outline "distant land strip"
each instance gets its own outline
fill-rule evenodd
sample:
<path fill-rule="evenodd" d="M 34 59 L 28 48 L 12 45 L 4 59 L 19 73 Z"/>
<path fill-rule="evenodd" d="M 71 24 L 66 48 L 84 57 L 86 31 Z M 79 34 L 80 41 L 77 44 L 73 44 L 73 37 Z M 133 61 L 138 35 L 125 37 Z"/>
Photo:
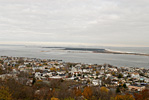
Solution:
<path fill-rule="evenodd" d="M 42 47 L 45 48 L 60 48 L 60 50 L 70 50 L 83 51 L 92 51 L 94 53 L 102 53 L 115 54 L 121 54 L 134 55 L 147 56 L 149 56 L 149 54 L 139 53 L 123 52 L 119 51 L 113 51 L 104 49 L 92 48 L 74 48 L 60 47 Z"/>

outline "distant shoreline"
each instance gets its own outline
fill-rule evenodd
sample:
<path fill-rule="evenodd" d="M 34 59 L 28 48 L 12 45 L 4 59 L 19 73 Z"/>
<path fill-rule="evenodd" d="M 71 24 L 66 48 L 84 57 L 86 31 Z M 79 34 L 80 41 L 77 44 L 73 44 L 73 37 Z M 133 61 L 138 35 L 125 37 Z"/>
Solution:
<path fill-rule="evenodd" d="M 91 51 L 93 53 L 101 53 L 114 54 L 119 54 L 132 55 L 146 56 L 149 56 L 149 54 L 139 53 L 123 52 L 121 51 L 114 51 L 105 49 L 91 48 L 74 48 L 60 47 L 42 47 L 45 48 L 60 48 L 60 50 L 66 50 L 79 51 Z"/>
<path fill-rule="evenodd" d="M 115 52 L 117 51 L 113 52 L 115 51 L 110 52 L 112 51 L 100 52 L 96 51 L 98 52 L 94 51 L 92 52 L 95 53 L 102 53 L 115 54 L 121 54 L 132 55 L 136 55 L 145 56 L 149 56 L 149 54 L 145 54 L 137 53 L 133 53 L 121 52 Z"/>

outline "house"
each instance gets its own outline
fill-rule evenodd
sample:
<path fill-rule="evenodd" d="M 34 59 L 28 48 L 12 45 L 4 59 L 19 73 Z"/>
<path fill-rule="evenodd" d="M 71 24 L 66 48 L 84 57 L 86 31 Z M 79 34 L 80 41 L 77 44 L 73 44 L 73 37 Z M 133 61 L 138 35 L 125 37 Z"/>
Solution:
<path fill-rule="evenodd" d="M 48 80 L 62 80 L 62 77 L 60 76 L 51 76 L 53 77 L 49 77 Z"/>
<path fill-rule="evenodd" d="M 106 78 L 111 77 L 109 76 L 113 76 L 110 74 L 106 74 Z"/>
<path fill-rule="evenodd" d="M 27 66 L 23 65 L 21 65 L 17 67 L 19 68 L 17 69 L 25 68 Z"/>
<path fill-rule="evenodd" d="M 95 86 L 98 86 L 99 84 L 99 80 L 92 80 L 92 84 Z"/>
<path fill-rule="evenodd" d="M 76 68 L 81 68 L 82 65 L 80 64 L 75 65 Z"/>
<path fill-rule="evenodd" d="M 125 83 L 127 87 L 130 86 L 130 83 Z"/>
<path fill-rule="evenodd" d="M 77 68 L 73 67 L 72 66 L 71 72 L 73 73 L 78 72 Z"/>
<path fill-rule="evenodd" d="M 101 70 L 104 70 L 105 69 L 103 65 L 101 68 Z"/>
<path fill-rule="evenodd" d="M 82 72 L 86 73 L 90 73 L 90 69 L 87 68 L 82 70 L 84 71 Z"/>
<path fill-rule="evenodd" d="M 42 74 L 43 73 L 37 72 L 35 74 L 35 78 L 41 80 Z"/>
<path fill-rule="evenodd" d="M 33 71 L 38 70 L 44 70 L 46 68 L 41 66 L 39 67 L 32 67 L 32 69 Z"/>
<path fill-rule="evenodd" d="M 117 72 L 117 69 L 115 68 L 109 68 L 110 72 L 111 71 Z"/>
<path fill-rule="evenodd" d="M 29 79 L 28 78 L 28 82 L 27 80 L 26 85 L 31 86 L 32 86 L 33 82 L 33 78 Z"/>
<path fill-rule="evenodd" d="M 141 91 L 145 89 L 145 86 L 135 86 L 132 85 L 128 86 L 128 89 L 131 91 Z"/>
<path fill-rule="evenodd" d="M 129 75 L 127 73 L 123 73 L 123 77 L 127 77 Z"/>
<path fill-rule="evenodd" d="M 100 74 L 104 74 L 104 70 L 100 70 L 99 72 Z"/>
<path fill-rule="evenodd" d="M 140 77 L 139 73 L 132 73 L 131 76 L 133 78 L 139 79 Z"/>

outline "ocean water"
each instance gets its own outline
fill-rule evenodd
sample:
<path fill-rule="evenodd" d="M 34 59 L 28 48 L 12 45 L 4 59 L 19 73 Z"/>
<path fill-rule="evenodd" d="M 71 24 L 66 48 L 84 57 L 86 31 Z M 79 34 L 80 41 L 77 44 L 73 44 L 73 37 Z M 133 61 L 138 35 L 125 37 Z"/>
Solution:
<path fill-rule="evenodd" d="M 0 45 L 0 56 L 7 56 L 24 57 L 38 58 L 45 59 L 55 59 L 62 60 L 65 62 L 74 62 L 79 63 L 96 64 L 105 64 L 105 63 L 113 65 L 119 67 L 123 67 L 121 66 L 128 67 L 140 67 L 149 68 L 149 56 L 130 55 L 118 54 L 105 54 L 99 53 L 83 52 L 71 52 L 63 50 L 59 50 L 58 48 L 43 48 L 39 46 L 20 46 L 4 45 Z M 141 53 L 145 53 L 149 54 L 149 48 L 147 47 L 129 48 L 131 47 L 102 47 L 100 48 L 109 49 L 115 51 L 132 52 Z"/>

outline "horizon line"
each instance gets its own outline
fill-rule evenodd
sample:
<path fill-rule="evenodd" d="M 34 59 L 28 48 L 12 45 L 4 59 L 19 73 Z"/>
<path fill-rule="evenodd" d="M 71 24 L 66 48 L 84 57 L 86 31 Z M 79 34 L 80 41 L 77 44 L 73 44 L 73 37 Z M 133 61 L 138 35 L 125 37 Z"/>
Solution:
<path fill-rule="evenodd" d="M 54 47 L 52 46 L 59 47 L 57 46 L 62 47 L 75 47 L 73 46 L 81 47 L 79 46 L 83 47 L 81 46 L 86 47 L 149 47 L 149 46 L 143 45 L 144 46 L 140 45 L 130 45 L 118 44 L 112 45 L 114 44 L 104 44 L 90 43 L 76 43 L 68 42 L 70 43 L 66 42 L 34 42 L 26 41 L 28 42 L 20 41 L 9 41 L 5 42 L 1 41 L 0 44 L 1 45 L 20 45 L 24 46 L 22 45 L 27 46 L 50 46 Z"/>

